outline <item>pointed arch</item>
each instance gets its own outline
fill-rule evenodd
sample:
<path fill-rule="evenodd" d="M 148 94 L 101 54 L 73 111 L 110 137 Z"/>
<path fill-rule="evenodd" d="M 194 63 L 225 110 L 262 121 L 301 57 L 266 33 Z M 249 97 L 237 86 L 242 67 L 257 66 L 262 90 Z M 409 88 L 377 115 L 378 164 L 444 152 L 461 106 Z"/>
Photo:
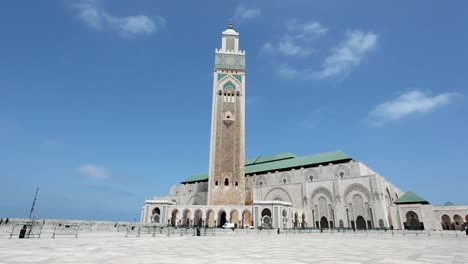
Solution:
<path fill-rule="evenodd" d="M 279 198 L 283 201 L 290 202 L 292 202 L 291 196 L 289 194 L 286 190 L 280 187 L 278 187 L 271 189 L 265 196 L 265 200 L 274 200 L 275 198 Z"/>
<path fill-rule="evenodd" d="M 347 187 L 344 192 L 344 199 L 346 199 L 345 201 L 348 201 L 348 203 L 352 201 L 352 199 L 348 199 L 350 197 L 348 197 L 351 192 L 358 192 L 362 194 L 366 197 L 370 204 L 372 203 L 371 196 L 369 191 L 366 187 L 361 184 L 357 183 L 354 183 Z"/>
<path fill-rule="evenodd" d="M 332 192 L 328 189 L 324 187 L 319 187 L 313 190 L 311 197 L 311 201 L 312 201 L 316 200 L 313 198 L 317 198 L 318 200 L 318 196 L 322 195 L 325 196 L 332 204 L 336 203 L 334 201 Z"/>
<path fill-rule="evenodd" d="M 198 195 L 194 195 L 190 197 L 187 203 L 187 205 L 201 205 L 205 204 L 204 201 L 204 199 Z"/>
<path fill-rule="evenodd" d="M 231 75 L 232 74 L 227 74 L 227 75 L 222 78 L 222 79 L 218 81 L 218 88 L 224 90 L 229 87 L 231 87 L 235 90 L 241 90 L 238 88 L 242 87 L 242 83 L 236 78 Z"/>

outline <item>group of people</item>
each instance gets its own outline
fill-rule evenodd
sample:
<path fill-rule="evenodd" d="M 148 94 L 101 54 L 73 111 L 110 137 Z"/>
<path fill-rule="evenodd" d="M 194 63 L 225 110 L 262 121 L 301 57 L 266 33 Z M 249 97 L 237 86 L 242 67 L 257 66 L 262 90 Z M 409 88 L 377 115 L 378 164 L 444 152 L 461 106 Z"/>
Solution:
<path fill-rule="evenodd" d="M 0 220 L 0 226 L 4 224 L 7 225 L 9 222 L 9 218 L 6 218 L 5 222 L 2 217 Z"/>

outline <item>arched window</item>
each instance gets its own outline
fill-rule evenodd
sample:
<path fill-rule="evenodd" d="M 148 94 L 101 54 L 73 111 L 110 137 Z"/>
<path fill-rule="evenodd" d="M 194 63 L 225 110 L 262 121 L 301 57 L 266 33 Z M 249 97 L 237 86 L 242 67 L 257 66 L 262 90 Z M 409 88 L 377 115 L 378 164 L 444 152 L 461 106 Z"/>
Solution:
<path fill-rule="evenodd" d="M 263 187 L 264 184 L 263 181 L 260 181 L 259 184 L 260 187 Z"/>
<path fill-rule="evenodd" d="M 314 178 L 313 175 L 310 175 L 309 178 L 310 181 L 313 181 Z"/>
<path fill-rule="evenodd" d="M 339 174 L 341 178 L 345 178 L 344 177 L 345 174 L 342 170 Z"/>
<path fill-rule="evenodd" d="M 227 177 L 224 182 L 224 185 L 227 186 L 229 185 L 229 181 Z"/>
<path fill-rule="evenodd" d="M 236 180 L 235 185 L 236 186 L 238 186 L 238 182 Z"/>
<path fill-rule="evenodd" d="M 215 181 L 215 185 L 218 185 L 218 181 Z"/>
<path fill-rule="evenodd" d="M 286 184 L 287 183 L 287 179 L 285 178 L 282 179 L 283 184 Z"/>

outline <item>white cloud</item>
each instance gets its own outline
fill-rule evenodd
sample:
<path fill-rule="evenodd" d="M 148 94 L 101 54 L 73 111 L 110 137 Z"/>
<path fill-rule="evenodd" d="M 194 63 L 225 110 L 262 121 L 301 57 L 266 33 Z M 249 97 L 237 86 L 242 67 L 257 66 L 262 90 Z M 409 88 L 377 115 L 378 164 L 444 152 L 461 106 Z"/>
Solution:
<path fill-rule="evenodd" d="M 301 23 L 296 20 L 289 20 L 285 22 L 285 26 L 286 30 L 276 43 L 268 42 L 262 45 L 261 52 L 264 53 L 275 53 L 281 54 L 285 56 L 306 57 L 312 54 L 314 50 L 310 46 L 310 41 L 323 35 L 329 30 L 316 21 L 308 21 Z"/>
<path fill-rule="evenodd" d="M 320 22 L 316 21 L 308 21 L 301 23 L 298 21 L 294 19 L 290 20 L 289 20 L 285 22 L 286 27 L 290 34 L 291 34 L 296 38 L 307 40 L 309 40 L 315 37 L 319 37 L 325 34 L 328 30 L 328 28 L 324 27 Z"/>
<path fill-rule="evenodd" d="M 456 94 L 454 93 L 443 93 L 431 96 L 431 95 L 419 90 L 413 90 L 403 94 L 396 98 L 378 105 L 370 112 L 368 118 L 371 124 L 376 125 L 382 125 L 385 123 L 392 121 L 396 121 L 413 114 L 420 113 L 426 113 L 431 111 L 434 109 L 447 104 L 451 101 Z"/>
<path fill-rule="evenodd" d="M 278 75 L 284 78 L 289 79 L 295 78 L 299 73 L 298 70 L 295 69 L 286 64 L 283 64 L 278 67 L 276 71 Z"/>
<path fill-rule="evenodd" d="M 277 46 L 277 51 L 287 56 L 295 56 L 304 57 L 309 55 L 313 52 L 311 48 L 299 45 L 289 36 L 284 36 L 280 41 Z"/>
<path fill-rule="evenodd" d="M 291 78 L 298 76 L 302 79 L 316 79 L 341 78 L 350 72 L 353 67 L 357 66 L 368 53 L 376 47 L 378 38 L 378 35 L 371 32 L 364 32 L 356 30 L 354 31 L 348 31 L 345 38 L 337 47 L 332 50 L 332 54 L 327 57 L 322 64 L 322 69 L 318 71 L 309 66 L 301 69 L 297 69 L 291 66 L 280 65 L 277 69 L 277 73 L 282 77 Z M 282 53 L 286 55 L 293 55 L 306 56 L 310 54 L 312 50 L 303 50 L 299 51 L 294 45 L 288 48 L 290 54 Z M 264 45 L 262 50 L 270 52 L 279 51 L 273 44 L 269 43 Z"/>
<path fill-rule="evenodd" d="M 278 42 L 274 44 L 270 42 L 267 42 L 263 44 L 260 51 L 264 54 L 268 53 L 269 54 L 277 53 L 286 56 L 306 57 L 313 53 L 313 49 L 305 45 L 299 44 L 292 37 L 288 35 L 284 35 Z"/>
<path fill-rule="evenodd" d="M 246 21 L 257 17 L 261 15 L 261 10 L 258 8 L 248 8 L 241 4 L 239 4 L 235 9 L 234 14 L 234 18 L 238 23 L 242 23 Z"/>
<path fill-rule="evenodd" d="M 91 164 L 87 164 L 80 166 L 78 169 L 78 171 L 89 176 L 93 178 L 102 179 L 110 178 L 111 177 L 110 173 L 108 169 L 102 166 L 95 165 Z"/>
<path fill-rule="evenodd" d="M 364 32 L 357 30 L 353 31 L 348 31 L 345 38 L 337 47 L 333 49 L 332 54 L 325 59 L 322 65 L 322 70 L 313 75 L 314 77 L 320 79 L 341 76 L 345 75 L 354 67 L 360 64 L 361 60 L 365 57 L 365 55 L 376 47 L 378 38 L 378 35 L 371 32 Z"/>
<path fill-rule="evenodd" d="M 272 43 L 268 42 L 267 42 L 263 44 L 260 49 L 260 53 L 272 53 L 275 49 L 275 48 Z"/>
<path fill-rule="evenodd" d="M 152 19 L 144 15 L 136 15 L 123 17 L 113 16 L 101 8 L 97 0 L 82 0 L 74 5 L 78 13 L 78 18 L 84 22 L 89 26 L 97 30 L 110 29 L 118 31 L 122 36 L 126 37 L 140 35 L 144 34 L 148 35 L 156 32 L 158 28 L 164 26 L 165 22 L 164 18 L 157 16 L 156 18 Z"/>

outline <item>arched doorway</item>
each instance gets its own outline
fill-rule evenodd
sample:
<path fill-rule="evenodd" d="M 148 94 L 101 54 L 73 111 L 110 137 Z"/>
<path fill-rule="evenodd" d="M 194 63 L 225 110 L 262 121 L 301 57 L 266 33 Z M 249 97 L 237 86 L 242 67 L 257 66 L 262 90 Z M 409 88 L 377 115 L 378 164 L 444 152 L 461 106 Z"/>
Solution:
<path fill-rule="evenodd" d="M 283 228 L 287 228 L 288 219 L 287 216 L 287 210 L 285 209 L 283 209 L 282 214 L 282 224 Z"/>
<path fill-rule="evenodd" d="M 220 211 L 218 217 L 218 227 L 222 227 L 226 222 L 226 212 L 224 211 Z"/>
<path fill-rule="evenodd" d="M 243 222 L 243 227 L 250 227 L 252 225 L 251 220 L 251 215 L 250 211 L 247 210 L 243 212 L 243 218 L 242 216 L 243 220 L 242 220 Z"/>
<path fill-rule="evenodd" d="M 172 211 L 171 218 L 171 225 L 174 226 L 178 225 L 177 220 L 179 213 L 180 212 L 176 209 Z"/>
<path fill-rule="evenodd" d="M 453 229 L 451 227 L 451 220 L 449 216 L 445 214 L 441 217 L 442 225 L 442 229 L 445 230 L 449 230 Z"/>
<path fill-rule="evenodd" d="M 302 215 L 302 218 L 301 227 L 304 228 L 306 227 L 306 216 L 304 212 Z"/>
<path fill-rule="evenodd" d="M 234 227 L 237 228 L 238 228 L 239 222 L 239 214 L 237 210 L 233 210 L 232 212 L 231 210 L 230 217 L 230 222 L 233 223 L 234 223 Z"/>
<path fill-rule="evenodd" d="M 185 226 L 189 226 L 191 225 L 190 221 L 191 215 L 191 213 L 189 209 L 185 209 L 183 212 L 183 216 L 182 225 Z"/>
<path fill-rule="evenodd" d="M 415 212 L 411 211 L 408 211 L 406 215 L 406 217 L 405 228 L 409 230 L 424 230 L 424 228 L 423 223 L 419 221 L 419 217 L 418 216 Z"/>
<path fill-rule="evenodd" d="M 215 215 L 213 210 L 211 209 L 209 209 L 206 213 L 206 215 L 205 226 L 209 227 L 213 227 L 215 226 L 215 222 L 214 217 Z"/>
<path fill-rule="evenodd" d="M 465 224 L 467 224 L 468 226 L 468 215 L 466 215 L 465 218 Z"/>
<path fill-rule="evenodd" d="M 194 214 L 194 226 L 201 227 L 202 225 L 202 216 L 203 214 L 201 210 L 199 209 L 197 209 Z"/>
<path fill-rule="evenodd" d="M 151 221 L 152 222 L 159 224 L 161 219 L 160 218 L 160 209 L 157 207 L 155 207 L 152 212 L 152 216 Z"/>
<path fill-rule="evenodd" d="M 298 226 L 298 215 L 297 211 L 294 215 L 294 227 L 297 228 Z"/>
<path fill-rule="evenodd" d="M 366 228 L 366 223 L 364 217 L 363 218 L 360 214 L 356 219 L 356 228 L 359 230 L 365 230 Z"/>
<path fill-rule="evenodd" d="M 379 228 L 384 228 L 385 227 L 384 220 L 382 219 L 380 219 L 378 220 Z"/>
<path fill-rule="evenodd" d="M 323 229 L 328 229 L 329 227 L 328 221 L 326 217 L 324 215 L 322 218 L 321 216 L 320 223 L 320 228 Z"/>
<path fill-rule="evenodd" d="M 453 219 L 454 225 L 456 230 L 463 230 L 464 228 L 464 223 L 463 219 L 460 215 L 456 214 L 458 215 L 454 215 Z"/>
<path fill-rule="evenodd" d="M 268 208 L 264 208 L 266 209 L 263 209 L 261 214 L 262 218 L 262 225 L 260 225 L 264 228 L 272 228 L 272 225 L 271 212 Z"/>

